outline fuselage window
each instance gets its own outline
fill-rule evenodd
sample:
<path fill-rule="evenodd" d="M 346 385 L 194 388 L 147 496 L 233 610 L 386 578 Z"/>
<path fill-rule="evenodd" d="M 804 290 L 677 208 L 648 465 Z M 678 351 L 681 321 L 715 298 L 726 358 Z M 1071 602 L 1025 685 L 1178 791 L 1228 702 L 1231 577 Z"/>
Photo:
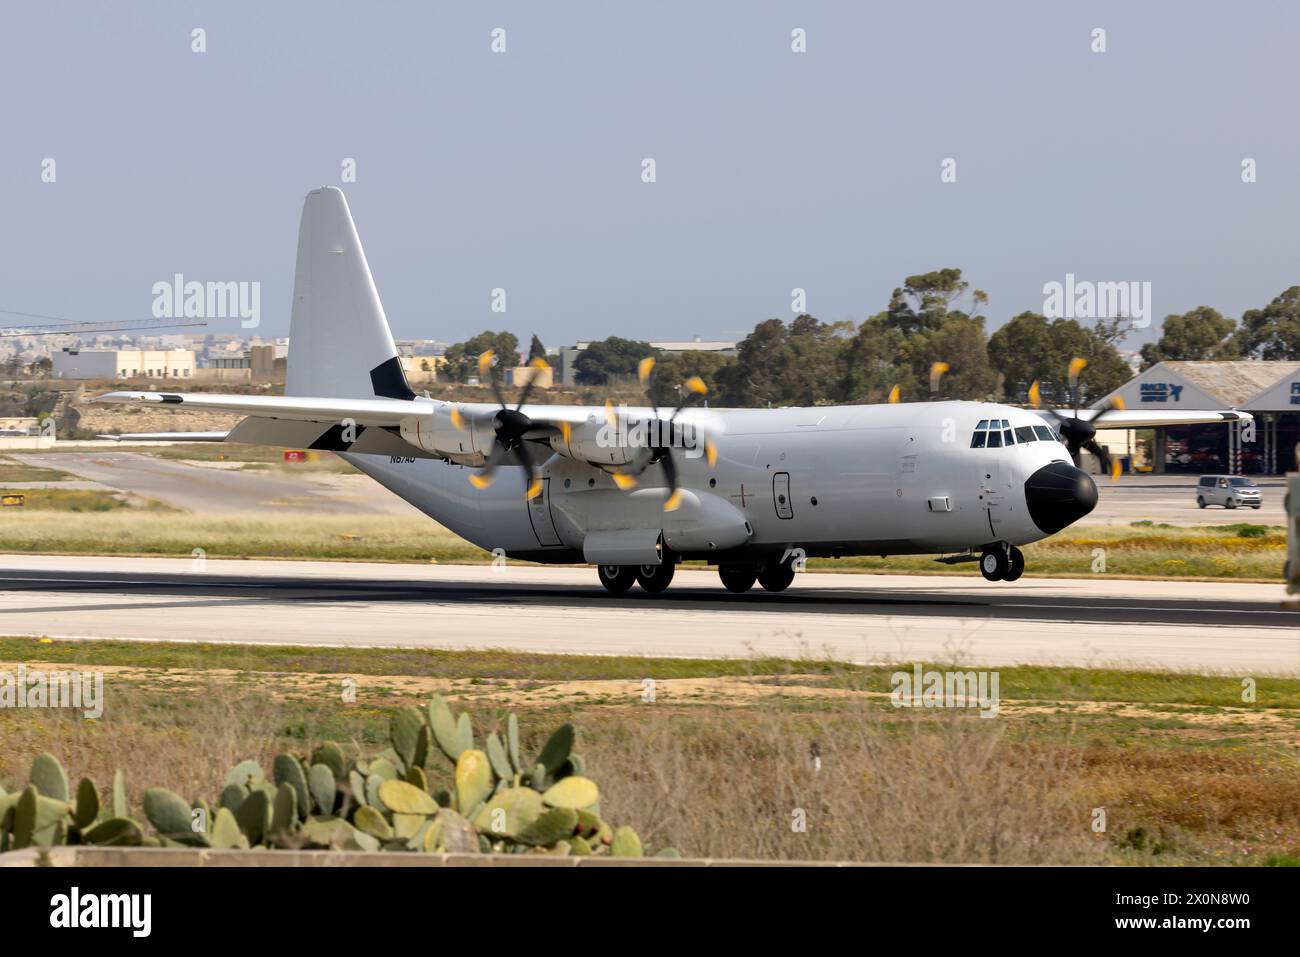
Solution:
<path fill-rule="evenodd" d="M 1051 429 L 1045 425 L 1034 425 L 1033 429 L 1038 438 L 1043 441 L 1056 441 L 1055 437 Z"/>
<path fill-rule="evenodd" d="M 1022 426 L 1015 429 L 1016 438 L 1019 443 L 1036 442 L 1033 426 Z"/>

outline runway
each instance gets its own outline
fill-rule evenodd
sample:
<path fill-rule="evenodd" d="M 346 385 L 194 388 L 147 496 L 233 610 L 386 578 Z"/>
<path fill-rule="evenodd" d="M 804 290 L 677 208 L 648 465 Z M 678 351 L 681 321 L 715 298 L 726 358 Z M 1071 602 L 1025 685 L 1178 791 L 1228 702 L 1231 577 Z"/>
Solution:
<path fill-rule="evenodd" d="M 1247 583 L 1141 582 L 1106 579 L 1024 579 L 1012 585 L 958 577 L 802 573 L 787 593 L 732 595 L 722 590 L 713 571 L 681 570 L 668 592 L 654 597 L 636 589 L 622 597 L 610 597 L 596 582 L 594 570 L 511 565 L 501 567 L 0 555 L 0 635 L 254 643 L 520 650 L 525 652 L 690 657 L 807 656 L 863 663 L 950 660 L 972 665 L 1026 664 L 1148 667 L 1165 670 L 1300 675 L 1300 613 L 1281 608 L 1282 587 Z"/>

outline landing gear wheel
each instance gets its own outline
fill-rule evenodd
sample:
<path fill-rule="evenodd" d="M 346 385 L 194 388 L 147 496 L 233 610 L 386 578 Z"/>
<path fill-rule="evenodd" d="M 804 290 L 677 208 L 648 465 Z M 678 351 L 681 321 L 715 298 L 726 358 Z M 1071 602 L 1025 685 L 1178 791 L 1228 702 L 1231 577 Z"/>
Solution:
<path fill-rule="evenodd" d="M 771 592 L 780 592 L 788 588 L 794 578 L 795 572 L 791 562 L 785 562 L 768 564 L 757 574 L 757 580 L 764 590 Z"/>
<path fill-rule="evenodd" d="M 1203 509 L 1207 507 L 1206 503 L 1203 497 L 1198 496 L 1196 501 L 1199 508 Z"/>
<path fill-rule="evenodd" d="M 1002 580 L 1009 582 L 1013 582 L 1019 579 L 1023 574 L 1025 567 L 1025 562 L 1023 554 L 1021 550 L 1013 546 L 1010 550 L 1008 569 Z"/>
<path fill-rule="evenodd" d="M 745 593 L 753 587 L 756 579 L 756 571 L 751 567 L 728 565 L 720 565 L 718 570 L 721 581 L 726 590 L 733 593 Z"/>
<path fill-rule="evenodd" d="M 1005 550 L 999 547 L 985 550 L 980 558 L 980 570 L 984 578 L 989 581 L 999 581 L 1004 579 L 1009 569 L 1009 561 Z"/>
<path fill-rule="evenodd" d="M 636 568 L 636 579 L 643 589 L 650 593 L 659 593 L 665 590 L 674 578 L 675 564 L 669 560 L 657 565 L 641 565 Z"/>
<path fill-rule="evenodd" d="M 626 593 L 636 581 L 636 566 L 600 565 L 598 569 L 598 577 L 601 583 L 611 594 L 620 595 Z"/>

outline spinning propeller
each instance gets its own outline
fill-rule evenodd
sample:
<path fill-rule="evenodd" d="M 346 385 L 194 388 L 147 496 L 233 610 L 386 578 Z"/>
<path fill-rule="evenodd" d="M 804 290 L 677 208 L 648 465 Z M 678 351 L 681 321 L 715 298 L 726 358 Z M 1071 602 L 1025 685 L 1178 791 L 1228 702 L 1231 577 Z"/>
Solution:
<path fill-rule="evenodd" d="M 664 511 L 673 511 L 680 507 L 683 493 L 678 483 L 678 469 L 672 445 L 672 427 L 679 414 L 694 397 L 707 394 L 707 387 L 699 376 L 692 376 L 683 383 L 680 400 L 666 424 L 659 416 L 658 408 L 650 391 L 649 384 L 656 361 L 652 356 L 641 360 L 638 365 L 638 379 L 646 393 L 654 417 L 648 422 L 651 426 L 651 447 L 642 464 L 633 472 L 613 472 L 613 478 L 619 489 L 628 490 L 637 485 L 637 477 L 653 464 L 661 463 L 669 488 L 669 494 L 663 506 Z M 704 445 L 706 460 L 711 468 L 718 458 L 716 447 L 711 440 L 706 439 Z M 611 425 L 617 426 L 617 417 L 611 404 L 606 402 L 606 416 Z"/>
<path fill-rule="evenodd" d="M 525 498 L 529 501 L 541 492 L 542 481 L 526 442 L 526 435 L 538 427 L 529 416 L 522 412 L 541 370 L 549 368 L 548 364 L 539 357 L 533 359 L 528 366 L 536 371 L 526 383 L 515 408 L 511 409 L 506 402 L 497 379 L 493 350 L 487 350 L 478 357 L 479 378 L 487 378 L 501 409 L 493 415 L 494 443 L 482 472 L 468 474 L 469 481 L 478 489 L 485 489 L 491 485 L 497 468 L 512 461 L 524 468 Z M 452 424 L 459 429 L 467 427 L 463 417 L 453 406 L 451 414 Z"/>
<path fill-rule="evenodd" d="M 1120 473 L 1120 464 L 1118 460 L 1113 460 L 1105 448 L 1095 441 L 1098 424 L 1111 412 L 1125 410 L 1124 402 L 1117 396 L 1111 399 L 1106 407 L 1090 420 L 1079 419 L 1080 406 L 1078 385 L 1080 374 L 1088 364 L 1087 358 L 1076 357 L 1069 363 L 1069 381 L 1071 402 L 1075 411 L 1071 416 L 1055 409 L 1043 406 L 1039 384 L 1035 379 L 1029 390 L 1029 402 L 1034 409 L 1045 411 L 1056 420 L 1058 430 L 1067 447 L 1076 466 L 1080 464 L 1080 450 L 1085 449 L 1097 457 L 1104 470 L 1110 473 L 1112 480 L 1117 479 Z"/>

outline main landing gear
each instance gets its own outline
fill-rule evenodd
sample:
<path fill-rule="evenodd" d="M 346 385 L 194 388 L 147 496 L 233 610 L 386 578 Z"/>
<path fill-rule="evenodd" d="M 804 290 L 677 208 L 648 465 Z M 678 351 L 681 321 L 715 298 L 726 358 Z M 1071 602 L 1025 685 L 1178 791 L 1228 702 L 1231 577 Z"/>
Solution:
<path fill-rule="evenodd" d="M 986 547 L 981 556 L 979 564 L 982 575 L 987 581 L 1003 581 L 1014 582 L 1022 576 L 1025 566 L 1023 553 L 1017 547 L 1001 544 Z"/>
<path fill-rule="evenodd" d="M 783 562 L 770 561 L 760 566 L 740 564 L 719 564 L 719 575 L 723 586 L 731 593 L 743 593 L 749 591 L 756 583 L 769 592 L 779 592 L 785 590 L 792 583 L 795 573 L 792 562 L 788 560 Z"/>
<path fill-rule="evenodd" d="M 783 592 L 793 581 L 795 573 L 792 561 L 771 561 L 761 564 L 720 564 L 719 573 L 723 586 L 731 593 L 745 593 L 758 584 L 767 592 Z M 614 595 L 624 595 L 636 583 L 647 593 L 656 594 L 663 592 L 673 580 L 676 562 L 666 561 L 658 565 L 597 565 L 598 578 L 607 591 Z"/>
<path fill-rule="evenodd" d="M 620 595 L 626 593 L 634 583 L 639 583 L 644 591 L 651 593 L 660 593 L 666 589 L 674 577 L 675 563 L 668 561 L 657 565 L 601 565 L 597 568 L 599 581 L 611 594 Z"/>

